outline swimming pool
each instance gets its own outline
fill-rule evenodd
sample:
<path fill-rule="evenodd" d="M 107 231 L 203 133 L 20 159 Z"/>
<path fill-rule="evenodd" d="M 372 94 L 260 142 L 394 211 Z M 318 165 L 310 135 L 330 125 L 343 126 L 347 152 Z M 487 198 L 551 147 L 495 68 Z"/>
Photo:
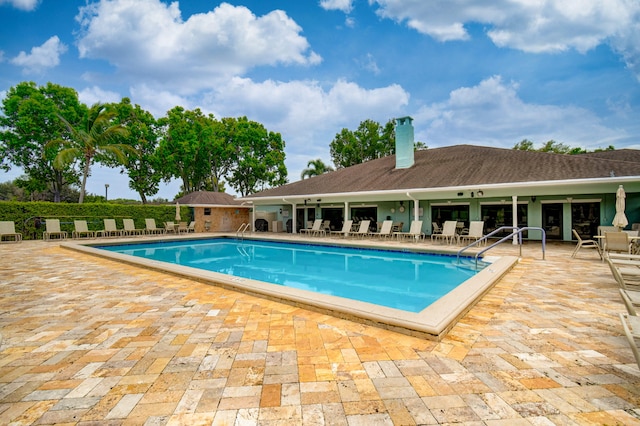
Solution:
<path fill-rule="evenodd" d="M 492 263 L 418 312 L 410 311 L 318 292 L 307 289 L 288 287 L 250 278 L 238 277 L 170 262 L 150 259 L 108 250 L 104 247 L 127 244 L 128 250 L 135 250 L 150 242 L 162 242 L 169 245 L 184 240 L 189 245 L 195 245 L 211 239 L 211 235 L 191 236 L 145 237 L 134 240 L 128 239 L 94 242 L 61 242 L 61 247 L 77 251 L 175 275 L 240 292 L 306 309 L 310 309 L 330 315 L 432 340 L 440 340 L 473 305 L 505 274 L 514 266 L 518 259 L 514 256 L 504 256 L 493 259 Z M 336 240 L 328 244 L 332 246 L 346 246 L 350 247 L 388 249 L 383 243 L 375 241 Z M 265 234 L 255 234 L 245 241 L 291 241 L 291 237 Z M 296 238 L 292 243 L 325 250 L 326 245 L 309 246 L 315 242 L 311 239 Z M 406 253 L 426 251 L 423 246 L 412 244 L 397 249 Z M 220 240 L 227 240 L 235 239 L 233 235 L 219 235 Z"/>
<path fill-rule="evenodd" d="M 102 249 L 143 258 L 172 263 L 249 279 L 370 303 L 411 312 L 419 312 L 474 275 L 477 271 L 469 268 L 467 263 L 458 264 L 455 257 L 423 253 L 402 252 L 386 250 L 267 241 L 219 239 L 196 241 L 179 241 L 101 246 Z"/>

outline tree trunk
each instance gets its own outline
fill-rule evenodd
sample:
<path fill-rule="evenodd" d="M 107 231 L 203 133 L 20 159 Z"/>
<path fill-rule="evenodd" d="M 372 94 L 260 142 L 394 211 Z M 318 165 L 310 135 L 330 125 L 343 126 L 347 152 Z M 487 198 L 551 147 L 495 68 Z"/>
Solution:
<path fill-rule="evenodd" d="M 87 161 L 84 168 L 82 182 L 80 190 L 79 201 L 77 203 L 82 204 L 84 199 L 85 193 L 86 184 L 89 172 L 89 161 Z"/>

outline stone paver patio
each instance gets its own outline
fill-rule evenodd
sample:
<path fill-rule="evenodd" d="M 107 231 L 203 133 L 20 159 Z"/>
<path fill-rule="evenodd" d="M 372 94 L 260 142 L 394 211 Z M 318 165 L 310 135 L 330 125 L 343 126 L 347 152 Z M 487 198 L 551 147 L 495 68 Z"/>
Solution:
<path fill-rule="evenodd" d="M 498 425 L 640 425 L 640 372 L 622 334 L 617 313 L 625 310 L 611 274 L 595 253 L 583 249 L 576 259 L 570 259 L 571 245 L 549 244 L 546 260 L 541 260 L 539 243 L 525 247 L 522 261 L 469 311 L 441 342 L 423 340 L 181 278 L 67 250 L 54 243 L 24 241 L 19 244 L 0 244 L 0 424 L 141 425 L 386 425 L 443 424 Z M 490 253 L 517 255 L 517 248 L 505 245 Z"/>

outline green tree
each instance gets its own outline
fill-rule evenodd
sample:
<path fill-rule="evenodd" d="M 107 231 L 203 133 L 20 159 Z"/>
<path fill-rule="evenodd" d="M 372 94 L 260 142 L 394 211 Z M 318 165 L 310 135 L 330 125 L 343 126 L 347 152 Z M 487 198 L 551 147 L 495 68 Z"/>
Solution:
<path fill-rule="evenodd" d="M 243 196 L 265 188 L 286 183 L 287 170 L 284 163 L 285 157 L 284 148 L 285 144 L 280 134 L 268 131 L 262 124 L 249 120 L 245 117 L 236 119 L 233 141 L 236 151 L 235 166 L 228 180 L 230 186 Z"/>
<path fill-rule="evenodd" d="M 210 114 L 204 122 L 202 142 L 203 144 L 203 154 L 205 162 L 208 166 L 207 175 L 205 179 L 205 189 L 217 192 L 224 191 L 224 179 L 230 172 L 236 160 L 236 147 L 234 141 L 234 137 L 236 129 L 236 120 L 232 118 L 224 118 L 217 120 Z"/>
<path fill-rule="evenodd" d="M 122 138 L 121 143 L 131 146 L 132 150 L 125 152 L 128 161 L 122 166 L 121 174 L 125 171 L 129 178 L 129 187 L 138 193 L 143 204 L 147 204 L 147 197 L 157 194 L 161 177 L 159 160 L 157 156 L 158 140 L 158 124 L 152 114 L 144 110 L 138 105 L 132 105 L 129 98 L 123 98 L 120 103 L 108 105 L 116 112 L 115 122 L 127 129 L 128 137 Z M 108 165 L 117 167 L 117 163 Z"/>
<path fill-rule="evenodd" d="M 318 176 L 323 174 L 335 170 L 330 166 L 326 165 L 321 159 L 317 159 L 311 160 L 307 163 L 307 168 L 303 169 L 301 175 L 301 179 L 305 179 L 305 177 L 309 177 Z"/>
<path fill-rule="evenodd" d="M 514 145 L 513 149 L 517 150 L 545 152 L 563 154 L 569 154 L 571 155 L 587 153 L 588 151 L 582 148 L 578 147 L 571 147 L 565 144 L 559 143 L 554 140 L 550 140 L 545 143 L 541 148 L 537 149 L 534 148 L 534 143 L 527 139 L 525 139 L 515 145 Z M 606 149 L 616 149 L 612 146 L 608 146 L 610 147 Z"/>
<path fill-rule="evenodd" d="M 54 167 L 54 161 L 60 148 L 49 144 L 50 140 L 70 138 L 70 133 L 58 117 L 63 117 L 68 123 L 77 123 L 86 112 L 86 106 L 80 103 L 75 90 L 50 83 L 45 86 L 37 87 L 34 82 L 22 82 L 8 90 L 2 104 L 0 115 L 0 143 L 1 167 L 6 171 L 13 165 L 22 168 L 27 177 L 23 182 L 27 182 L 31 191 L 52 191 L 54 202 L 59 202 L 64 188 L 79 181 L 79 173 L 70 165 L 58 168 Z"/>
<path fill-rule="evenodd" d="M 344 168 L 361 163 L 390 155 L 395 153 L 395 126 L 393 120 L 388 121 L 384 127 L 372 120 L 368 119 L 360 123 L 358 129 L 354 131 L 343 129 L 338 133 L 330 144 L 330 151 L 333 163 L 339 168 Z"/>
<path fill-rule="evenodd" d="M 123 165 L 128 160 L 125 153 L 133 151 L 130 146 L 120 143 L 121 139 L 129 134 L 124 127 L 114 122 L 116 112 L 97 102 L 87 112 L 81 126 L 76 127 L 60 115 L 60 118 L 70 132 L 70 137 L 66 139 L 59 139 L 51 141 L 49 145 L 62 147 L 54 159 L 54 167 L 60 170 L 79 159 L 82 169 L 82 179 L 78 203 L 83 204 L 87 180 L 90 173 L 90 169 L 94 161 L 99 162 L 111 163 L 115 161 Z"/>
<path fill-rule="evenodd" d="M 522 141 L 516 144 L 513 148 L 515 150 L 531 151 L 535 151 L 534 145 L 533 142 L 527 139 L 523 139 Z"/>
<path fill-rule="evenodd" d="M 202 138 L 207 136 L 203 130 L 207 125 L 207 117 L 198 109 L 191 111 L 177 106 L 168 111 L 167 116 L 158 121 L 163 127 L 163 135 L 159 144 L 158 153 L 163 165 L 163 179 L 168 180 L 175 177 L 182 180 L 182 186 L 185 194 L 200 190 L 206 178 L 208 166 L 206 162 L 207 157 L 204 155 Z"/>

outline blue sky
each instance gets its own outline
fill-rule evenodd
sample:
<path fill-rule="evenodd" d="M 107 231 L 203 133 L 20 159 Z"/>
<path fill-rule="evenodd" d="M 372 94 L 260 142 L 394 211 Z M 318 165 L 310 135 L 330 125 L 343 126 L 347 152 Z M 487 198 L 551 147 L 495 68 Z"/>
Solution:
<path fill-rule="evenodd" d="M 20 81 L 51 82 L 76 89 L 84 103 L 115 102 L 126 96 L 159 118 L 176 105 L 212 113 L 217 117 L 246 116 L 283 135 L 290 181 L 298 180 L 308 161 L 319 158 L 330 164 L 329 143 L 342 128 L 355 129 L 365 118 L 384 123 L 391 118 L 412 115 L 416 138 L 432 148 L 465 143 L 510 148 L 525 138 L 539 146 L 550 139 L 591 150 L 613 145 L 617 148 L 640 148 L 640 2 L 625 0 L 318 0 L 312 1 L 254 0 L 222 2 L 195 0 L 172 2 L 156 0 L 0 0 L 0 96 Z M 87 190 L 100 195 L 109 182 L 109 197 L 138 198 L 117 170 L 94 167 Z M 176 181 L 162 186 L 158 195 L 172 200 L 180 186 Z M 0 174 L 0 181 L 14 179 L 20 170 Z"/>

